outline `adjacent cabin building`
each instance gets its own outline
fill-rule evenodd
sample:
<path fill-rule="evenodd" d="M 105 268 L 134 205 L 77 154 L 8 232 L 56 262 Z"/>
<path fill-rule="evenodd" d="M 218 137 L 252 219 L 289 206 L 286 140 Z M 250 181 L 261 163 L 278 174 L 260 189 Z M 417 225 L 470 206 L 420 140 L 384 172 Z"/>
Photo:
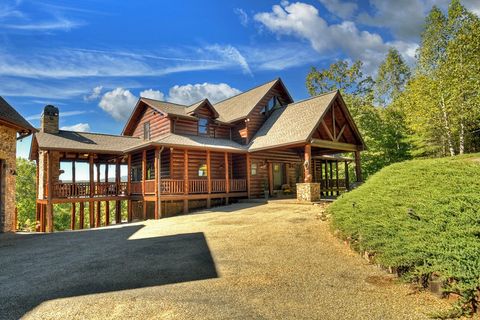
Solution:
<path fill-rule="evenodd" d="M 277 79 L 217 103 L 205 99 L 188 106 L 144 98 L 138 100 L 120 136 L 59 130 L 58 124 L 59 110 L 52 106 L 46 106 L 41 119 L 41 127 L 32 140 L 31 157 L 38 165 L 38 184 L 37 217 L 41 231 L 53 231 L 53 205 L 59 203 L 72 203 L 72 229 L 85 227 L 85 205 L 88 205 L 89 222 L 91 227 L 120 222 L 122 201 L 127 202 L 128 221 L 139 219 L 156 219 L 199 208 L 207 208 L 244 198 L 258 198 L 296 192 L 297 182 L 317 183 L 323 196 L 335 195 L 349 187 L 348 164 L 354 159 L 336 156 L 342 153 L 354 154 L 356 180 L 361 181 L 360 152 L 366 147 L 339 91 L 330 92 L 295 103 L 281 79 Z M 75 168 L 80 164 L 88 166 L 89 181 L 77 181 Z M 63 181 L 59 163 L 71 163 L 72 175 L 70 181 Z M 110 202 L 115 202 L 114 208 L 110 211 Z M 106 216 L 101 212 L 101 202 Z"/>
<path fill-rule="evenodd" d="M 16 177 L 16 146 L 17 140 L 26 137 L 36 130 L 11 106 L 0 96 L 0 232 L 4 232 L 15 231 L 16 227 L 15 215 L 16 207 L 15 191 Z"/>

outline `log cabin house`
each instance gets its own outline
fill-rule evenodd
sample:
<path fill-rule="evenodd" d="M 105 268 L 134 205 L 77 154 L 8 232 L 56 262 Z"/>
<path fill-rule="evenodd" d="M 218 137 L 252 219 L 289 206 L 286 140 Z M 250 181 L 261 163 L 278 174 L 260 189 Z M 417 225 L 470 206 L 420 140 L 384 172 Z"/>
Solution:
<path fill-rule="evenodd" d="M 114 221 L 121 223 L 121 201 L 127 202 L 128 220 L 161 218 L 198 208 L 224 204 L 243 198 L 263 198 L 265 191 L 270 196 L 295 191 L 297 182 L 318 182 L 323 196 L 334 195 L 349 188 L 348 165 L 352 159 L 336 156 L 341 153 L 354 153 L 356 179 L 361 182 L 360 153 L 366 147 L 339 91 L 330 92 L 295 103 L 280 78 L 214 104 L 205 99 L 188 106 L 144 98 L 138 100 L 120 136 L 59 130 L 58 124 L 59 110 L 53 106 L 46 106 L 41 119 L 41 127 L 32 140 L 30 157 L 37 162 L 37 218 L 40 231 L 53 231 L 53 203 L 72 203 L 72 229 L 84 227 L 84 208 L 88 203 L 90 227 L 101 226 L 101 202 L 105 202 L 105 225 L 110 223 L 110 202 L 114 202 Z M 76 181 L 75 167 L 80 163 L 88 164 L 89 181 Z M 72 181 L 60 180 L 60 162 L 72 164 Z M 344 178 L 339 180 L 339 164 L 344 165 Z M 121 166 L 126 167 L 127 177 L 121 178 Z M 115 170 L 115 179 L 109 179 L 109 170 Z"/>

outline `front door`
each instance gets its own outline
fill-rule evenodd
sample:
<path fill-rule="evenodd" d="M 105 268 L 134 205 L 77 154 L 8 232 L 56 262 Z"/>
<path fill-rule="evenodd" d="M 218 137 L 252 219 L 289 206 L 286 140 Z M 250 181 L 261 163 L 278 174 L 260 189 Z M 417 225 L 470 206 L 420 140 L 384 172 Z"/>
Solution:
<path fill-rule="evenodd" d="M 286 184 L 285 183 L 285 164 L 283 163 L 273 163 L 272 168 L 273 174 L 272 172 L 273 180 L 273 190 L 282 190 L 282 185 Z"/>

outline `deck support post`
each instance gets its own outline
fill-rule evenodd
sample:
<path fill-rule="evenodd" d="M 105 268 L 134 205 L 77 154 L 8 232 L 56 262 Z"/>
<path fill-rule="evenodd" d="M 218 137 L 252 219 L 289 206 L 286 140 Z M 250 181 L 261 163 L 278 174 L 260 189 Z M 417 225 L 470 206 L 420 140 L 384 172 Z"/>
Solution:
<path fill-rule="evenodd" d="M 99 200 L 96 204 L 96 210 L 95 223 L 95 227 L 100 227 L 101 225 L 101 203 Z M 96 164 L 97 172 L 97 187 L 99 190 L 99 191 L 103 189 L 104 188 L 101 188 L 100 169 L 100 163 L 98 163 Z"/>
<path fill-rule="evenodd" d="M 350 189 L 349 182 L 349 176 L 348 165 L 348 161 L 345 161 L 345 186 L 347 191 L 351 190 Z"/>
<path fill-rule="evenodd" d="M 228 195 L 230 192 L 230 183 L 229 176 L 230 178 L 229 162 L 229 157 L 227 152 L 224 153 L 225 167 L 225 174 L 226 188 L 226 192 L 227 196 L 225 199 L 226 204 L 228 205 L 229 203 L 229 199 Z"/>
<path fill-rule="evenodd" d="M 207 155 L 207 191 L 209 195 L 207 199 L 207 208 L 211 208 L 211 200 L 210 196 L 211 192 L 211 154 L 210 150 L 205 151 L 207 152 L 206 157 Z"/>
<path fill-rule="evenodd" d="M 84 202 L 80 202 L 79 204 L 80 208 L 79 207 L 80 212 L 79 219 L 79 229 L 84 229 Z"/>
<path fill-rule="evenodd" d="M 338 197 L 340 193 L 339 182 L 339 173 L 338 160 L 335 161 L 336 171 L 335 169 L 336 173 L 336 194 Z"/>
<path fill-rule="evenodd" d="M 362 172 L 361 167 L 361 160 L 360 151 L 355 151 L 355 162 L 356 180 L 358 182 L 363 182 Z"/>
<path fill-rule="evenodd" d="M 72 202 L 71 213 L 71 224 L 70 228 L 71 230 L 75 230 L 76 216 L 76 203 L 74 202 Z"/>
<path fill-rule="evenodd" d="M 328 166 L 328 160 L 325 160 L 325 196 L 328 196 L 329 194 L 328 190 L 329 190 L 330 185 L 329 181 Z"/>
<path fill-rule="evenodd" d="M 251 160 L 250 153 L 247 153 L 246 156 L 246 168 L 247 186 L 247 196 L 249 200 L 251 197 Z"/>
<path fill-rule="evenodd" d="M 121 179 L 120 174 L 121 176 L 120 169 L 120 158 L 117 158 L 116 161 L 115 173 L 116 191 L 116 193 L 117 197 L 120 193 L 120 187 Z M 121 223 L 121 208 L 120 201 L 116 199 L 115 204 L 115 223 L 117 224 Z"/>
<path fill-rule="evenodd" d="M 127 178 L 127 193 L 129 197 L 131 194 L 131 157 L 132 159 L 131 154 L 128 154 L 127 167 L 128 167 Z M 130 222 L 132 221 L 132 200 L 130 200 L 130 196 L 128 201 L 127 199 L 127 221 Z"/>
<path fill-rule="evenodd" d="M 160 156 L 159 150 L 158 146 L 155 150 L 154 165 L 155 185 L 155 204 L 154 215 L 154 219 L 159 219 L 159 212 L 160 208 L 159 203 L 159 191 L 160 191 L 159 187 L 160 175 L 159 166 Z"/>
<path fill-rule="evenodd" d="M 54 232 L 53 211 L 53 206 L 52 201 L 53 193 L 52 160 L 52 153 L 51 151 L 47 151 L 47 193 L 46 216 L 46 232 Z"/>
<path fill-rule="evenodd" d="M 146 199 L 145 201 L 146 190 L 147 168 L 146 153 L 146 149 L 144 149 L 142 153 L 142 187 L 143 207 L 142 205 L 143 213 L 143 220 L 146 220 L 147 206 Z"/>
<path fill-rule="evenodd" d="M 89 174 L 90 192 L 89 197 L 90 195 L 89 208 L 89 222 L 90 228 L 94 228 L 94 210 L 93 212 L 94 203 L 93 198 L 95 194 L 94 173 L 94 171 L 93 154 L 89 154 Z"/>
<path fill-rule="evenodd" d="M 108 196 L 109 196 L 109 184 L 108 186 L 109 180 L 109 166 L 108 161 L 105 165 L 105 177 L 106 189 L 105 195 Z M 109 201 L 106 201 L 105 204 L 105 226 L 108 226 L 110 223 L 110 218 Z"/>
<path fill-rule="evenodd" d="M 187 195 L 189 194 L 189 178 L 188 165 L 189 161 L 188 154 L 188 149 L 185 149 L 184 152 L 184 194 Z M 184 199 L 186 200 L 183 200 L 183 213 L 188 213 L 189 209 L 188 204 L 188 199 Z"/>

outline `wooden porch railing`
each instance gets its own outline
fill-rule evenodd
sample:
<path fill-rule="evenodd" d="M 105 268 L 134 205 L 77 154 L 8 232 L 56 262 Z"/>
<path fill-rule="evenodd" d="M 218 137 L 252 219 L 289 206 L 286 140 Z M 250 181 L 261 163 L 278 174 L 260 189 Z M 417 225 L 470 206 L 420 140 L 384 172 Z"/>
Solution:
<path fill-rule="evenodd" d="M 219 193 L 226 192 L 226 184 L 224 179 L 211 179 L 212 187 L 211 189 L 213 193 Z"/>
<path fill-rule="evenodd" d="M 155 180 L 146 180 L 145 183 L 145 193 L 148 194 L 155 194 Z"/>
<path fill-rule="evenodd" d="M 184 180 L 168 179 L 161 179 L 160 190 L 161 194 L 183 194 L 184 192 Z"/>
<path fill-rule="evenodd" d="M 204 179 L 196 179 L 194 180 L 189 180 L 189 193 L 197 193 L 195 194 L 202 193 L 208 193 L 208 180 Z"/>
<path fill-rule="evenodd" d="M 130 189 L 131 194 L 142 194 L 142 182 L 140 181 L 130 182 Z"/>
<path fill-rule="evenodd" d="M 246 179 L 231 179 L 230 182 L 230 191 L 233 192 L 239 192 L 246 191 L 247 189 L 246 183 Z"/>
<path fill-rule="evenodd" d="M 83 182 L 79 183 L 55 183 L 53 186 L 53 197 L 58 198 L 65 198 L 86 197 L 90 197 L 90 184 L 87 182 Z M 102 183 L 95 183 L 94 188 L 94 196 L 105 196 L 126 195 L 127 187 L 127 182 L 122 182 L 118 185 L 114 182 L 110 182 L 106 183 L 104 182 Z"/>

